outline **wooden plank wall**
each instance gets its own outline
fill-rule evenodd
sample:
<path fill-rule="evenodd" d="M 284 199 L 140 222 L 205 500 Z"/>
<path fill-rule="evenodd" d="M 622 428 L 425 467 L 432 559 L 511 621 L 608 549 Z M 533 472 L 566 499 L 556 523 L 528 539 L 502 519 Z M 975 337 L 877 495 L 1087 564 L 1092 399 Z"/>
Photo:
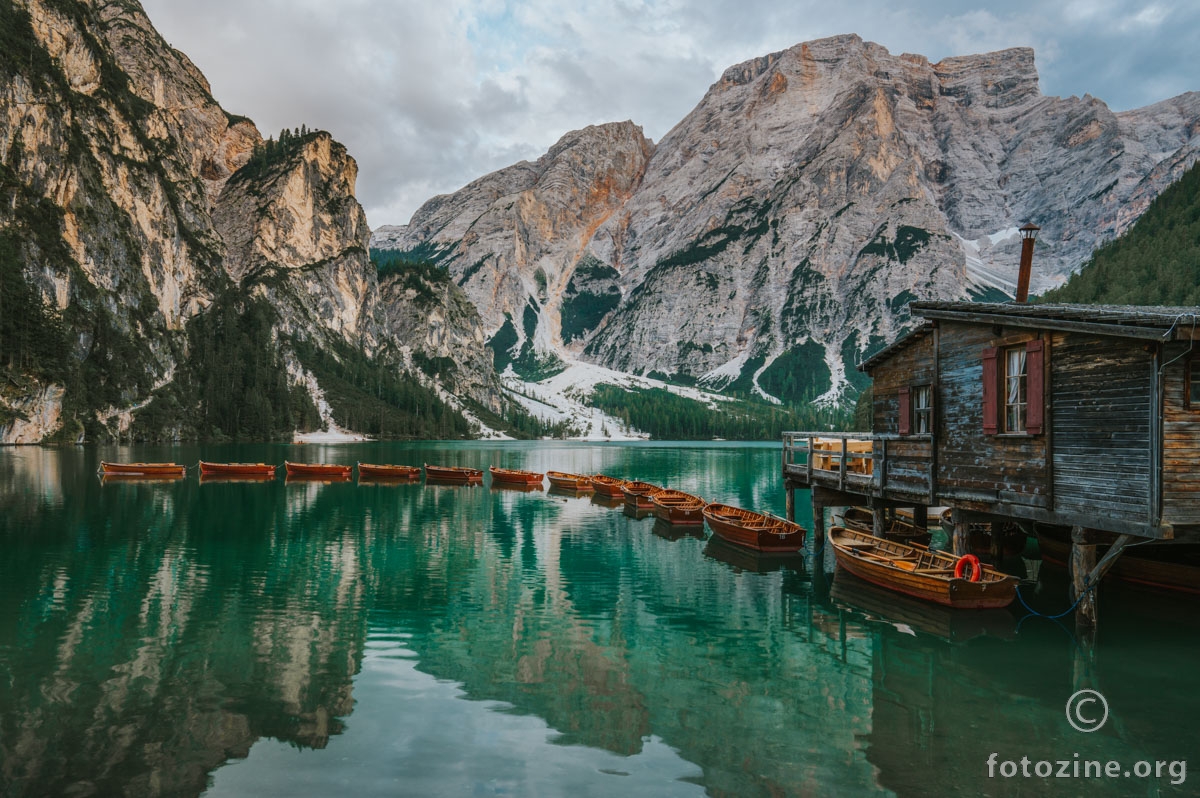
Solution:
<path fill-rule="evenodd" d="M 1049 507 L 1050 480 L 1046 466 L 1046 436 L 984 435 L 982 408 L 982 353 L 986 347 L 1016 345 L 1037 337 L 1036 332 L 1025 330 L 996 332 L 991 326 L 942 322 L 940 329 L 940 385 L 935 397 L 936 437 L 938 448 L 938 491 L 950 494 L 953 490 L 996 494 L 997 499 L 1037 507 Z M 1057 355 L 1052 349 L 1048 357 L 1053 360 Z"/>
<path fill-rule="evenodd" d="M 1162 481 L 1163 521 L 1178 525 L 1200 523 L 1200 407 L 1188 408 L 1185 394 L 1188 362 L 1190 357 L 1193 379 L 1200 379 L 1200 352 L 1188 352 L 1188 343 L 1169 344 L 1163 352 L 1163 362 L 1168 363 L 1163 374 L 1163 477 Z"/>
<path fill-rule="evenodd" d="M 877 434 L 898 434 L 899 388 L 933 383 L 936 371 L 934 361 L 934 335 L 926 334 L 889 358 L 872 372 L 873 384 L 873 432 Z M 934 414 L 938 412 L 936 396 Z"/>
<path fill-rule="evenodd" d="M 1143 342 L 1107 337 L 1054 333 L 1050 353 L 1053 437 L 1054 510 L 1060 512 L 1099 514 L 1126 521 L 1145 522 L 1149 513 L 1151 476 L 1150 447 L 1150 397 L 1153 362 Z"/>

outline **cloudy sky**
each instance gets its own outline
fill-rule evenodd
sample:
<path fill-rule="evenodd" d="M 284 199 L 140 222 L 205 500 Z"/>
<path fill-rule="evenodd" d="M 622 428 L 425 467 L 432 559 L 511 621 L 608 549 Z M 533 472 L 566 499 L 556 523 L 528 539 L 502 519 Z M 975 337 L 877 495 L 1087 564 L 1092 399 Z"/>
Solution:
<path fill-rule="evenodd" d="M 927 0 L 698 0 L 205 0 L 142 0 L 152 22 L 170 43 L 187 54 L 209 78 L 215 98 L 230 112 L 252 117 L 265 136 L 301 124 L 329 130 L 359 162 L 358 194 L 372 226 L 405 223 L 420 204 L 435 194 L 453 191 L 481 175 L 523 159 L 536 159 L 565 132 L 591 124 L 632 119 L 656 142 L 698 103 L 706 90 L 728 66 L 808 40 L 854 32 L 894 53 L 917 52 L 933 60 L 1018 46 L 1035 47 L 1043 93 L 1062 96 L 1091 94 L 1122 111 L 1200 88 L 1200 4 L 1194 0 L 1070 0 L 1066 2 Z"/>

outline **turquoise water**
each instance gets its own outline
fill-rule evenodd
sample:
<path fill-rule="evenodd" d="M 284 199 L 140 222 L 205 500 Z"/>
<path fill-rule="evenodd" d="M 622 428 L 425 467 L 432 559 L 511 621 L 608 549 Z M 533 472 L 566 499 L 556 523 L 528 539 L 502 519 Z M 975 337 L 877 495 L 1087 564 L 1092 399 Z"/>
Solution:
<path fill-rule="evenodd" d="M 764 560 L 582 498 L 477 487 L 292 483 L 138 482 L 102 483 L 94 473 L 100 459 L 198 461 L 201 448 L 0 449 L 0 795 L 659 795 L 1196 794 L 1197 775 L 1137 778 L 1136 761 L 1200 764 L 1194 719 L 1200 706 L 1198 602 L 1106 584 L 1101 593 L 1101 629 L 1093 645 L 1066 626 L 1012 612 L 958 613 L 905 600 L 837 574 L 828 557 Z M 745 507 L 783 513 L 778 444 L 576 444 L 536 442 L 203 447 L 205 459 L 399 462 L 566 470 L 645 479 Z M 1131 769 L 1131 777 L 1072 779 L 988 776 L 987 759 L 1119 762 Z M 1066 608 L 1065 575 L 1016 556 L 1006 565 L 1025 574 L 1027 600 L 1044 611 Z M 1066 722 L 1064 702 L 1080 686 L 1099 689 L 1109 701 L 1111 720 L 1095 734 L 1078 733 Z"/>

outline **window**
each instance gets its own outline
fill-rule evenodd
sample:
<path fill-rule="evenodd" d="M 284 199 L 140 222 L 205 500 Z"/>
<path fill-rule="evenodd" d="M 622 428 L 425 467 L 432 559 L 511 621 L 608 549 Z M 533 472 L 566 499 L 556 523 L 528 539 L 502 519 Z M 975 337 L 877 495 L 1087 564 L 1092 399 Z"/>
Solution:
<path fill-rule="evenodd" d="M 1200 410 L 1200 356 L 1193 356 L 1188 362 L 1186 398 L 1188 408 L 1194 410 Z"/>
<path fill-rule="evenodd" d="M 1045 339 L 1032 339 L 1021 345 L 1002 348 L 988 347 L 982 352 L 982 412 L 983 430 L 985 435 L 1008 434 L 1040 435 L 1045 433 L 1046 391 L 1048 348 Z"/>
<path fill-rule="evenodd" d="M 1026 415 L 1027 401 L 1026 380 L 1027 376 L 1026 347 L 1024 345 L 1017 347 L 1011 347 L 1004 350 L 1004 433 L 1022 433 L 1026 431 Z"/>
<path fill-rule="evenodd" d="M 922 386 L 917 386 L 912 389 L 912 431 L 916 434 L 930 434 L 932 430 L 932 388 L 929 384 Z"/>

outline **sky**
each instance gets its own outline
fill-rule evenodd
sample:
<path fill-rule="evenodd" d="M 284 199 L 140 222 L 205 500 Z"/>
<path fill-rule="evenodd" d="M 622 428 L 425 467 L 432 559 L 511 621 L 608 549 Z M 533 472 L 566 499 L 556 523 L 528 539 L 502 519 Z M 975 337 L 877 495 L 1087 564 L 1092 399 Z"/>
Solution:
<path fill-rule="evenodd" d="M 214 97 L 227 111 L 252 118 L 265 137 L 301 125 L 329 131 L 359 163 L 357 194 L 372 227 L 406 223 L 424 201 L 521 160 L 535 160 L 566 132 L 590 125 L 632 119 L 656 143 L 699 102 L 708 88 L 729 66 L 810 40 L 851 32 L 894 53 L 917 53 L 934 60 L 1022 46 L 1034 47 L 1043 94 L 1062 96 L 1092 94 L 1116 110 L 1135 108 L 1200 88 L 1200 3 L 1195 0 L 1097 0 L 977 2 L 934 0 L 702 0 L 205 0 L 142 0 L 152 23 L 169 43 L 189 56 L 210 81 Z"/>

